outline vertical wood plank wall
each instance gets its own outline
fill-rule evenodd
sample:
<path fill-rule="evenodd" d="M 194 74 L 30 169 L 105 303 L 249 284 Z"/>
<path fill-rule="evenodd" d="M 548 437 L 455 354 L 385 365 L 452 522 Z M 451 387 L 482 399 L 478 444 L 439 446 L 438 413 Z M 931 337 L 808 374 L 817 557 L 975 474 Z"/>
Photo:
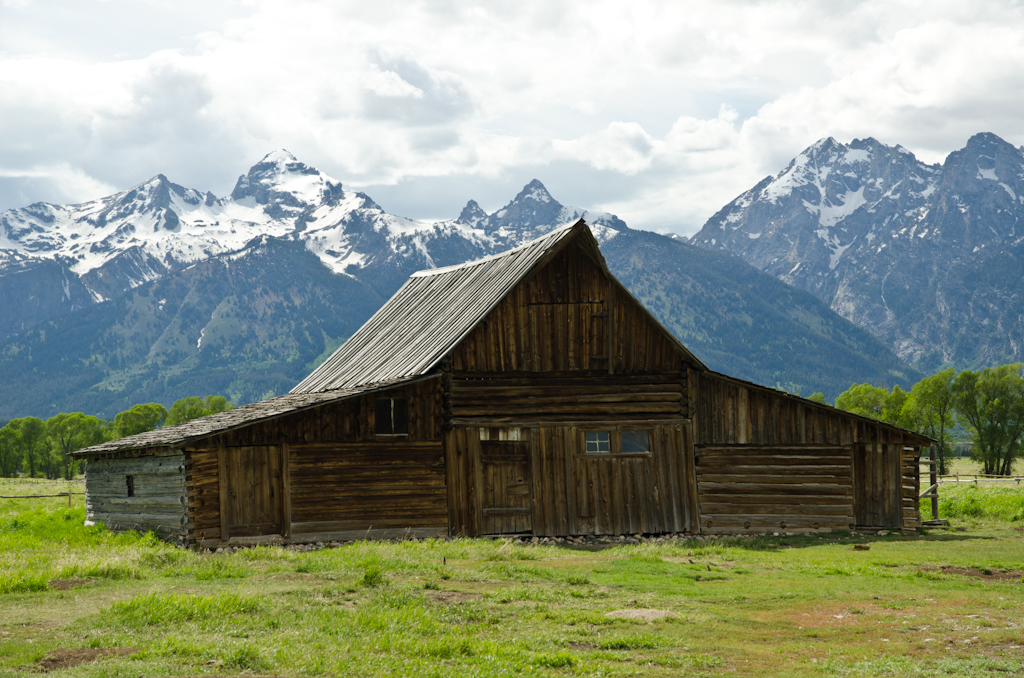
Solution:
<path fill-rule="evenodd" d="M 587 251 L 583 245 L 573 242 L 530 278 L 519 284 L 452 353 L 453 369 L 457 372 L 609 372 L 609 362 L 614 359 L 613 372 L 618 373 L 672 372 L 678 375 L 683 366 L 682 358 L 661 330 L 635 302 L 610 282 L 594 259 L 598 254 Z"/>
<path fill-rule="evenodd" d="M 584 453 L 582 429 L 572 424 L 534 424 L 524 430 L 522 437 L 529 440 L 531 448 L 529 471 L 532 533 L 539 536 L 689 532 L 697 504 L 689 489 L 686 452 L 690 443 L 690 422 L 678 420 L 634 424 L 630 427 L 650 427 L 652 452 L 648 455 L 588 455 Z M 453 534 L 475 535 L 509 532 L 488 517 L 489 498 L 495 491 L 486 484 L 496 479 L 486 474 L 481 462 L 481 438 L 488 440 L 490 428 L 465 426 L 454 428 L 446 434 L 446 446 L 449 451 L 449 520 Z"/>
<path fill-rule="evenodd" d="M 791 520 L 777 517 L 783 509 L 756 509 L 770 504 L 769 497 L 775 495 L 779 506 L 796 502 L 793 492 L 763 487 L 749 499 L 751 510 L 731 509 L 729 523 L 701 524 L 702 531 L 735 531 L 747 521 L 752 526 L 786 522 L 826 525 L 824 521 L 800 518 L 812 514 L 835 516 L 833 528 L 848 527 L 843 521 L 849 514 L 849 493 L 837 489 L 852 480 L 852 522 L 855 526 L 914 530 L 921 524 L 915 495 L 912 502 L 910 496 L 918 482 L 918 445 L 924 444 L 923 438 L 779 392 L 709 372 L 693 373 L 690 380 L 696 390 L 694 412 L 697 432 L 695 449 L 701 515 L 708 514 L 705 503 L 722 506 L 722 492 L 743 495 L 740 477 L 726 482 L 726 486 L 702 484 L 700 478 L 707 475 L 703 467 L 713 463 L 711 453 L 742 455 L 749 463 L 762 454 L 766 464 L 792 457 L 788 463 L 806 467 L 806 472 L 825 481 L 817 498 L 791 512 Z M 723 482 L 722 474 L 716 474 L 716 482 Z M 824 504 L 823 496 L 835 497 Z M 821 472 L 831 465 L 833 473 Z M 830 503 L 834 509 L 822 511 Z M 753 471 L 753 462 L 745 469 Z"/>

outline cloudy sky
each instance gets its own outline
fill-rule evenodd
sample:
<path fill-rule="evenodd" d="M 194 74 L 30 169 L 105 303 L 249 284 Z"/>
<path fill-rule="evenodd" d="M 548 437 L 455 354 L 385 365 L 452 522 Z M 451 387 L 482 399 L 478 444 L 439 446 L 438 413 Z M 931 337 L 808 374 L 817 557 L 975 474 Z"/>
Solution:
<path fill-rule="evenodd" d="M 562 203 L 613 211 L 634 227 L 690 234 L 723 205 L 822 136 L 845 142 L 867 136 L 906 147 L 928 162 L 940 162 L 976 132 L 991 131 L 1018 146 L 1024 141 L 1024 5 L 1017 1 L 727 2 L 604 2 L 589 0 L 400 1 L 0 0 L 0 210 L 36 202 L 80 202 L 126 189 L 160 172 L 181 185 L 225 195 L 244 171 L 269 151 L 282 147 L 351 187 L 366 191 L 389 212 L 421 219 L 452 218 L 471 197 L 489 211 L 502 207 L 531 178 L 539 178 Z"/>

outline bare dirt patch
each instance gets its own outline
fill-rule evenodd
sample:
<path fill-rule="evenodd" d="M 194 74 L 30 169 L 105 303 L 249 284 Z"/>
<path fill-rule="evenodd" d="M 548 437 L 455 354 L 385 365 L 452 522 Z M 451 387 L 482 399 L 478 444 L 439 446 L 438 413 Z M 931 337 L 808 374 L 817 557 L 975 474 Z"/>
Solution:
<path fill-rule="evenodd" d="M 115 656 L 127 656 L 139 651 L 138 648 L 126 647 L 116 647 L 114 648 L 72 648 L 55 650 L 50 652 L 36 663 L 38 671 L 47 672 L 74 667 L 93 662 L 106 657 Z"/>
<path fill-rule="evenodd" d="M 462 604 L 470 600 L 483 598 L 481 594 L 456 591 L 439 591 L 428 594 L 428 597 L 434 602 L 442 604 Z"/>
<path fill-rule="evenodd" d="M 80 586 L 83 586 L 94 582 L 90 579 L 55 579 L 48 582 L 49 589 L 66 590 Z"/>
<path fill-rule="evenodd" d="M 1021 582 L 1024 577 L 1024 571 L 1018 570 L 965 568 L 950 566 L 941 566 L 928 568 L 924 567 L 920 568 L 922 572 L 940 572 L 944 574 L 957 575 L 978 578 L 983 580 L 998 581 L 1012 581 Z"/>
<path fill-rule="evenodd" d="M 678 615 L 673 612 L 667 610 L 653 609 L 621 609 L 606 613 L 605 617 L 637 620 L 641 620 L 649 622 L 668 617 L 677 617 Z"/>

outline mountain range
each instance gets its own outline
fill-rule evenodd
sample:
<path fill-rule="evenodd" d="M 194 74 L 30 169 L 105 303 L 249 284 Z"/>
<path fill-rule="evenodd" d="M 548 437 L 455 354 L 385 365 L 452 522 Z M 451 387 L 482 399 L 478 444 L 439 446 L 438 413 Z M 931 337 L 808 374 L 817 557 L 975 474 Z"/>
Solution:
<path fill-rule="evenodd" d="M 876 336 L 900 357 L 926 373 L 948 364 L 962 369 L 1024 360 L 1024 151 L 988 132 L 971 136 L 965 147 L 950 154 L 942 164 L 928 165 L 900 146 L 888 146 L 870 138 L 845 144 L 828 137 L 807 148 L 775 176 L 767 177 L 712 216 L 689 242 L 702 248 L 732 252 L 765 273 L 815 295 L 835 312 Z"/>
<path fill-rule="evenodd" d="M 820 390 L 832 397 L 855 381 L 910 384 L 919 375 L 867 332 L 836 314 L 819 298 L 760 271 L 728 252 L 711 251 L 667 236 L 631 229 L 615 215 L 560 205 L 539 181 L 531 181 L 503 208 L 488 214 L 471 199 L 455 219 L 428 223 L 390 215 L 365 194 L 344 189 L 340 183 L 282 150 L 269 154 L 239 178 L 231 194 L 222 198 L 175 184 L 161 175 L 121 193 L 80 205 L 37 204 L 0 213 L 0 419 L 78 410 L 107 417 L 137 402 L 169 402 L 186 395 L 225 394 L 238 405 L 287 391 L 356 329 L 416 270 L 458 263 L 513 247 L 582 216 L 597 235 L 612 270 L 676 335 L 712 367 L 743 378 L 806 393 Z"/>

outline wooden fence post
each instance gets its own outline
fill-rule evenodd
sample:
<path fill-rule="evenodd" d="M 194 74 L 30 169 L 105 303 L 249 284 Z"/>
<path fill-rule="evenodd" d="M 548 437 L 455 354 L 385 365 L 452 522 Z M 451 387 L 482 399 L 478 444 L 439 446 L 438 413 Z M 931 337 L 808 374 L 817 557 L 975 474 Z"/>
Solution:
<path fill-rule="evenodd" d="M 935 488 L 931 495 L 931 505 L 932 519 L 938 519 L 939 515 L 938 496 L 938 481 L 937 470 L 936 447 L 933 443 L 929 448 L 930 468 L 930 484 Z"/>

